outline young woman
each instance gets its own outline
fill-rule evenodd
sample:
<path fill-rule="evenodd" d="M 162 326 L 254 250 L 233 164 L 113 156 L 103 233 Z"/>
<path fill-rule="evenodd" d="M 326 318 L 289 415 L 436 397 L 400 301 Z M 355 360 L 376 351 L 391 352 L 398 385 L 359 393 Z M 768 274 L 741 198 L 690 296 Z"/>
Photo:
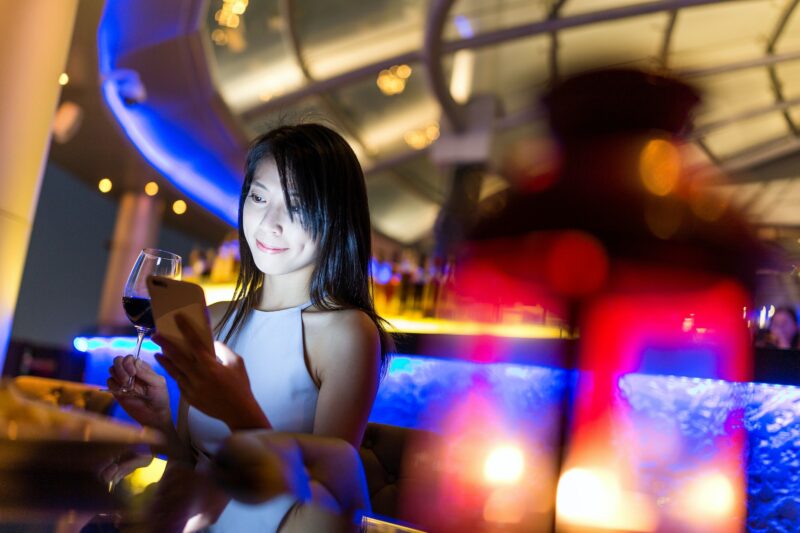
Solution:
<path fill-rule="evenodd" d="M 239 238 L 242 265 L 233 302 L 209 307 L 217 338 L 215 353 L 207 353 L 196 340 L 192 353 L 186 353 L 155 335 L 165 354 L 157 359 L 176 380 L 182 395 L 177 431 L 172 425 L 165 382 L 144 363 L 134 366 L 131 357 L 115 359 L 108 385 L 113 392 L 134 373 L 137 377 L 134 396 L 117 395 L 122 407 L 140 423 L 164 430 L 174 442 L 189 444 L 192 453 L 187 455 L 202 464 L 234 430 L 267 429 L 340 438 L 358 448 L 392 342 L 373 306 L 369 288 L 368 265 L 371 256 L 369 211 L 363 174 L 354 152 L 339 134 L 318 123 L 280 127 L 257 138 L 249 149 L 239 208 Z M 221 531 L 276 530 L 295 502 L 280 500 L 256 507 L 229 503 L 213 528 Z M 187 322 L 178 322 L 190 342 L 196 335 Z"/>

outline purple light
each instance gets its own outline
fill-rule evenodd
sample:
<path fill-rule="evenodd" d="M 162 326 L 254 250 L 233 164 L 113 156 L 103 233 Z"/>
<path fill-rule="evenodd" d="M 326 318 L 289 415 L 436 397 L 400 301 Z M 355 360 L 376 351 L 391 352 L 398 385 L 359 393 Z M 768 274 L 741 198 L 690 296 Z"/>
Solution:
<path fill-rule="evenodd" d="M 459 35 L 463 38 L 470 38 L 474 36 L 474 31 L 470 22 L 468 18 L 464 15 L 456 15 L 453 20 L 454 25 Z"/>

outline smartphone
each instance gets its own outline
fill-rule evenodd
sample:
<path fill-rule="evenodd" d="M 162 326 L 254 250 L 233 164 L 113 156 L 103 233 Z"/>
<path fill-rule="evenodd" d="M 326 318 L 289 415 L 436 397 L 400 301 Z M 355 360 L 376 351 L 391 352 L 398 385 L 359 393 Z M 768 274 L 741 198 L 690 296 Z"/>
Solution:
<path fill-rule="evenodd" d="M 156 331 L 166 339 L 189 352 L 192 351 L 177 326 L 175 316 L 179 312 L 188 319 L 202 337 L 205 347 L 214 355 L 213 336 L 203 290 L 199 285 L 192 283 L 159 276 L 149 276 L 147 282 Z"/>

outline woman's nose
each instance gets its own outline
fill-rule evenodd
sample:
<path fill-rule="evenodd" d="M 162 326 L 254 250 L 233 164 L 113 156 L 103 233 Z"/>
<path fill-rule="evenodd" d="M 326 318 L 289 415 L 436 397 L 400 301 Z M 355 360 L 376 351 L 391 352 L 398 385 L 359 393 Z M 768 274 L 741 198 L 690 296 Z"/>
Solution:
<path fill-rule="evenodd" d="M 268 208 L 264 214 L 260 225 L 265 229 L 275 234 L 281 234 L 283 229 L 283 220 L 279 209 L 272 208 Z"/>

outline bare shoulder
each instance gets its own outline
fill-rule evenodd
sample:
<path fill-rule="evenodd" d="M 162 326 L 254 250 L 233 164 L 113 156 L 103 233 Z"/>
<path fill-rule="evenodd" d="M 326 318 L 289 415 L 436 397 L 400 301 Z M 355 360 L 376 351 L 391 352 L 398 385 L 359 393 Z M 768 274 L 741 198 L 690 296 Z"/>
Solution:
<path fill-rule="evenodd" d="M 323 371 L 327 361 L 336 361 L 340 363 L 347 361 L 363 364 L 367 362 L 380 357 L 380 338 L 375 324 L 369 316 L 361 310 L 353 309 L 331 311 L 319 311 L 309 310 L 303 314 L 303 320 L 307 354 L 311 360 L 312 365 Z"/>
<path fill-rule="evenodd" d="M 218 324 L 222 319 L 230 303 L 229 301 L 221 301 L 219 302 L 215 302 L 208 306 L 209 318 L 211 325 L 212 329 L 216 328 Z"/>
<path fill-rule="evenodd" d="M 304 313 L 303 320 L 309 336 L 317 337 L 317 336 L 360 339 L 378 342 L 378 331 L 372 319 L 364 312 L 358 309 L 344 309 L 332 311 L 308 311 Z"/>

